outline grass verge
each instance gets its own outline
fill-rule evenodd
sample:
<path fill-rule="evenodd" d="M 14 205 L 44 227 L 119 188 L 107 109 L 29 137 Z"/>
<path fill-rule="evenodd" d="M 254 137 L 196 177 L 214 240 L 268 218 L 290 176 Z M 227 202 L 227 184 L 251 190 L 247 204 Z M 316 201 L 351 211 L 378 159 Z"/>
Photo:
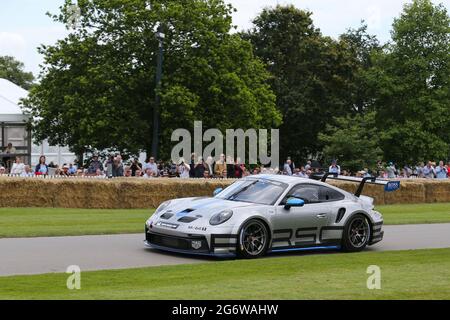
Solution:
<path fill-rule="evenodd" d="M 58 236 L 94 235 L 111 234 L 122 234 L 143 232 L 145 222 L 155 210 L 120 210 L 72 209 L 48 208 L 0 208 L 0 238 Z"/>
<path fill-rule="evenodd" d="M 137 233 L 142 232 L 144 223 L 155 210 L 116 210 L 82 209 L 42 208 L 0 208 L 0 238 L 28 237 L 61 236 L 91 235 Z M 438 223 L 450 222 L 450 203 L 441 203 L 439 204 L 424 204 L 380 206 L 376 208 L 384 215 L 385 223 L 394 225 L 405 224 Z"/>
<path fill-rule="evenodd" d="M 400 205 L 390 205 L 377 207 L 376 209 L 382 213 L 384 218 L 385 224 L 393 225 L 410 224 L 419 224 L 442 223 L 450 223 L 450 203 L 434 203 L 432 204 L 422 204 Z"/>
<path fill-rule="evenodd" d="M 450 249 L 379 252 L 367 252 L 352 254 L 341 254 L 291 255 L 282 257 L 250 260 L 220 261 L 200 264 L 89 272 L 81 272 L 81 290 L 68 290 L 66 286 L 68 274 L 53 274 L 26 276 L 0 277 L 0 299 L 176 299 L 218 299 L 222 300 L 241 299 L 450 299 Z M 378 265 L 381 270 L 381 290 L 368 290 L 367 285 L 368 278 L 367 269 L 371 265 Z"/>

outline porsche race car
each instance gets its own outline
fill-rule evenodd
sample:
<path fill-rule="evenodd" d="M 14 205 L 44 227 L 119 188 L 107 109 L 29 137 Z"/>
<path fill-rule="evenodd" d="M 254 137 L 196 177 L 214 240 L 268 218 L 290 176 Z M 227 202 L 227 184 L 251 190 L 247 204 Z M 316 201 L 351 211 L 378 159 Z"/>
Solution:
<path fill-rule="evenodd" d="M 366 183 L 383 185 L 386 191 L 396 191 L 400 186 L 400 182 L 367 178 L 355 178 L 339 176 L 327 173 L 317 177 L 320 181 L 280 175 L 261 175 L 251 176 L 238 180 L 224 190 L 219 189 L 214 192 L 214 198 L 199 197 L 170 200 L 161 204 L 145 225 L 145 245 L 157 249 L 182 253 L 226 257 L 258 258 L 268 253 L 302 250 L 321 250 L 338 249 L 351 252 L 359 251 L 382 240 L 384 232 L 382 231 L 383 219 L 382 215 L 374 209 L 373 199 L 361 194 Z M 353 194 L 326 183 L 327 179 L 334 179 L 359 182 L 357 193 Z"/>

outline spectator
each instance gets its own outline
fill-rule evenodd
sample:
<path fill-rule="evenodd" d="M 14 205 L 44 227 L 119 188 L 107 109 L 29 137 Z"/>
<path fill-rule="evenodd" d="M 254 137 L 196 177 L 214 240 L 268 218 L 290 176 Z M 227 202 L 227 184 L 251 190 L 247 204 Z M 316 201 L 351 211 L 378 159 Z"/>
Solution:
<path fill-rule="evenodd" d="M 292 160 L 291 157 L 289 157 L 286 159 L 290 161 L 290 165 L 291 171 L 293 174 L 295 170 L 295 164 Z"/>
<path fill-rule="evenodd" d="M 387 178 L 391 179 L 396 178 L 396 177 L 398 173 L 396 168 L 393 162 L 389 162 L 387 168 L 386 166 Z"/>
<path fill-rule="evenodd" d="M 6 172 L 6 168 L 2 166 L 0 166 L 0 175 L 4 175 Z"/>
<path fill-rule="evenodd" d="M 292 161 L 288 158 L 285 163 L 283 169 L 283 174 L 285 175 L 292 176 L 294 172 L 291 166 L 292 165 Z"/>
<path fill-rule="evenodd" d="M 180 158 L 179 163 L 177 167 L 177 173 L 180 178 L 185 179 L 189 178 L 190 177 L 189 173 L 190 169 L 190 166 L 185 162 L 184 158 Z"/>
<path fill-rule="evenodd" d="M 223 171 L 226 170 L 225 154 L 221 154 L 219 160 L 217 161 L 216 162 L 214 166 L 214 174 L 218 177 L 222 177 L 223 175 Z"/>
<path fill-rule="evenodd" d="M 207 179 L 211 178 L 210 175 L 209 171 L 207 170 L 205 170 L 203 174 L 203 178 Z"/>
<path fill-rule="evenodd" d="M 39 163 L 36 165 L 35 170 L 35 175 L 48 175 L 49 171 L 49 167 L 46 164 L 46 157 L 42 155 L 39 159 Z"/>
<path fill-rule="evenodd" d="M 131 177 L 132 177 L 132 171 L 130 167 L 131 166 L 126 166 L 124 170 L 124 176 L 128 178 Z"/>
<path fill-rule="evenodd" d="M 158 166 L 155 161 L 155 159 L 154 157 L 150 157 L 148 160 L 148 161 L 144 166 L 143 171 L 144 169 L 145 174 L 148 174 L 148 169 L 150 170 L 150 174 L 154 177 L 157 177 L 158 175 Z"/>
<path fill-rule="evenodd" d="M 64 164 L 62 168 L 62 170 L 60 170 L 59 174 L 62 176 L 66 176 L 66 177 L 70 175 L 69 172 L 69 167 L 70 169 L 69 165 L 65 164 Z"/>
<path fill-rule="evenodd" d="M 228 177 L 227 169 L 224 169 L 222 172 L 222 176 L 221 174 L 220 178 L 227 179 Z"/>
<path fill-rule="evenodd" d="M 227 156 L 226 164 L 227 178 L 235 178 L 235 164 L 233 158 L 231 156 Z"/>
<path fill-rule="evenodd" d="M 190 161 L 189 166 L 190 166 L 189 177 L 191 178 L 195 178 L 195 174 L 196 160 L 196 154 L 192 152 Z"/>
<path fill-rule="evenodd" d="M 78 168 L 77 170 L 77 166 L 71 163 L 69 166 L 68 172 L 70 176 L 72 176 L 76 175 Z"/>
<path fill-rule="evenodd" d="M 195 178 L 202 178 L 204 177 L 204 173 L 206 169 L 206 165 L 202 157 L 199 157 L 194 169 L 195 173 Z"/>
<path fill-rule="evenodd" d="M 7 168 L 10 169 L 11 169 L 11 164 L 13 157 L 13 155 L 17 152 L 15 147 L 11 144 L 13 143 L 8 143 L 7 147 L 5 148 L 4 153 L 11 155 L 12 156 L 7 157 L 3 157 L 4 160 Z"/>
<path fill-rule="evenodd" d="M 103 164 L 99 161 L 98 156 L 98 154 L 94 154 L 94 155 L 88 169 L 88 174 L 93 175 L 97 175 L 97 172 L 98 170 L 103 171 L 104 169 Z"/>
<path fill-rule="evenodd" d="M 442 161 L 440 161 L 438 166 L 435 169 L 436 178 L 439 179 L 446 179 L 447 177 L 448 171 L 446 167 L 444 166 L 444 162 Z"/>
<path fill-rule="evenodd" d="M 15 147 L 11 144 L 13 143 L 8 143 L 8 144 L 4 151 L 7 154 L 16 154 L 16 152 L 17 152 Z"/>
<path fill-rule="evenodd" d="M 98 168 L 95 174 L 95 176 L 100 177 L 101 177 L 105 178 L 106 176 L 104 172 L 105 171 L 103 171 L 99 169 Z"/>
<path fill-rule="evenodd" d="M 143 177 L 143 178 L 147 179 L 155 177 L 154 173 L 155 175 L 154 171 L 151 170 L 153 169 L 147 168 Z"/>
<path fill-rule="evenodd" d="M 427 165 L 423 168 L 423 172 L 424 178 L 431 179 L 433 179 L 435 175 L 435 170 L 432 165 L 432 163 L 430 160 Z"/>
<path fill-rule="evenodd" d="M 235 163 L 234 170 L 235 174 L 235 178 L 240 179 L 243 177 L 245 170 L 245 165 L 242 163 L 241 162 L 240 158 L 237 158 Z"/>
<path fill-rule="evenodd" d="M 337 161 L 335 160 L 333 160 L 330 167 L 329 168 L 329 173 L 336 174 L 340 175 L 341 171 L 340 167 L 341 166 L 337 165 Z"/>
<path fill-rule="evenodd" d="M 34 174 L 30 166 L 28 165 L 24 165 L 24 169 L 22 173 L 19 175 L 22 177 L 32 177 Z"/>
<path fill-rule="evenodd" d="M 117 155 L 114 159 L 113 165 L 113 169 L 112 176 L 115 177 L 123 177 L 124 175 L 124 166 L 123 164 L 121 155 Z"/>
<path fill-rule="evenodd" d="M 312 164 L 311 160 L 308 160 L 305 166 L 305 171 L 307 171 L 311 169 L 312 168 Z"/>
<path fill-rule="evenodd" d="M 11 170 L 11 174 L 16 175 L 20 175 L 24 172 L 24 168 L 25 166 L 23 162 L 21 157 L 17 156 L 16 159 L 15 163 L 13 165 Z"/>
<path fill-rule="evenodd" d="M 138 178 L 142 177 L 142 172 L 139 168 L 137 171 L 136 169 L 135 177 L 139 177 Z"/>
<path fill-rule="evenodd" d="M 142 165 L 137 158 L 135 158 L 132 163 L 130 167 L 131 171 L 131 175 L 134 177 L 136 176 L 136 172 L 137 170 L 141 170 L 142 172 Z"/>
<path fill-rule="evenodd" d="M 377 161 L 376 169 L 376 173 L 378 177 L 380 177 L 382 172 L 385 171 L 385 168 L 382 161 L 380 160 Z"/>
<path fill-rule="evenodd" d="M 422 162 L 420 163 L 416 166 L 414 174 L 419 178 L 424 178 L 425 176 L 423 171 L 424 169 L 424 163 Z"/>

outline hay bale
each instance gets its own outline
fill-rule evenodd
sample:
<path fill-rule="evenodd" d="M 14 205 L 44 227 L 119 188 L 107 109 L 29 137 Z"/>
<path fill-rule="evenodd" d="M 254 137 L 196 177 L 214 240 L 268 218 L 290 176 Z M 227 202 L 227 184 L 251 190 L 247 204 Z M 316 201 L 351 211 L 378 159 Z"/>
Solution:
<path fill-rule="evenodd" d="M 128 209 L 139 208 L 155 208 L 165 201 L 174 198 L 205 196 L 210 196 L 217 187 L 225 188 L 236 180 L 193 180 L 171 179 L 137 179 L 133 178 L 107 179 L 31 179 L 0 177 L 0 207 L 50 207 L 73 208 L 91 208 L 95 209 L 118 208 Z M 385 193 L 383 186 L 367 184 L 364 189 L 363 194 L 374 198 L 377 205 L 403 203 L 450 202 L 450 181 L 442 181 L 415 179 L 413 180 L 402 180 L 400 190 L 390 193 Z M 330 180 L 330 183 L 349 192 L 354 193 L 358 187 L 357 183 Z"/>
<path fill-rule="evenodd" d="M 421 203 L 425 203 L 425 188 L 422 182 L 413 180 L 401 180 L 401 184 L 400 189 L 394 192 L 386 192 L 384 198 L 385 196 L 385 204 L 402 204 Z"/>
<path fill-rule="evenodd" d="M 422 182 L 425 189 L 425 202 L 429 203 L 442 202 L 450 202 L 450 181 L 448 180 L 438 181 L 440 180 L 426 180 Z"/>

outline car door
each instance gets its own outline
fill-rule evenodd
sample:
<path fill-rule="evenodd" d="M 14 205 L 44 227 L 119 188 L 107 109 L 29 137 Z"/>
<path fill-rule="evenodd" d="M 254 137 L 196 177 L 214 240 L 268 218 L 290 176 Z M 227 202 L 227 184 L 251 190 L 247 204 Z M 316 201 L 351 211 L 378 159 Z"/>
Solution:
<path fill-rule="evenodd" d="M 329 205 L 325 202 L 321 202 L 320 197 L 321 191 L 319 185 L 311 184 L 299 184 L 291 189 L 277 207 L 277 211 L 272 220 L 274 228 L 274 232 L 272 244 L 272 249 L 282 249 L 304 247 L 314 246 L 320 244 L 320 234 L 321 228 L 328 225 L 331 211 Z M 288 210 L 284 206 L 287 200 L 292 197 L 303 199 L 305 203 L 304 207 L 292 207 Z"/>

